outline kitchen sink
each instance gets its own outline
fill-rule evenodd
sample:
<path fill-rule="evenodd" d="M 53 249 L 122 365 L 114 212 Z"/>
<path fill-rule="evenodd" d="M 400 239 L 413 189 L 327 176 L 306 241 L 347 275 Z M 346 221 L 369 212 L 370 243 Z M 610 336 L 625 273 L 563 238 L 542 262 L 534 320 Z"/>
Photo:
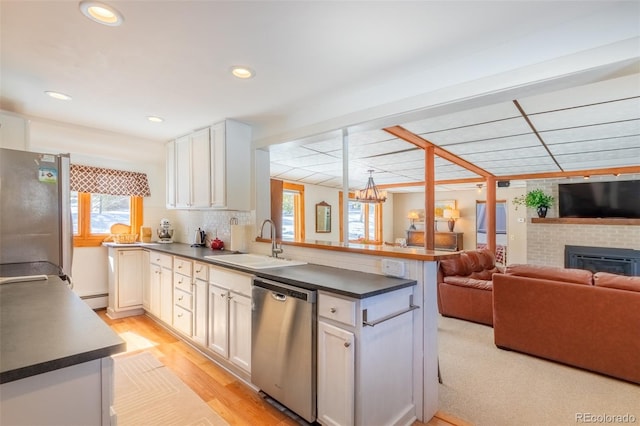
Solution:
<path fill-rule="evenodd" d="M 229 254 L 231 255 L 219 256 L 204 256 L 205 258 L 214 260 L 218 262 L 239 266 L 251 269 L 263 269 L 292 266 L 303 265 L 308 262 L 305 262 L 271 257 L 263 255 L 253 254 Z"/>

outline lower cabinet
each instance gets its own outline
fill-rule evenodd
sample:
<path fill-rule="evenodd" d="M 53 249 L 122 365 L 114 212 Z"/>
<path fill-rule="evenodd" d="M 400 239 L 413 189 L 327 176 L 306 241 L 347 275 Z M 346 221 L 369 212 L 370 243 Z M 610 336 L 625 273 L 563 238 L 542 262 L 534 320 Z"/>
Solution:
<path fill-rule="evenodd" d="M 354 386 L 355 372 L 354 333 L 334 326 L 322 320 L 318 324 L 318 359 L 317 394 L 318 422 L 327 425 L 354 425 L 354 404 L 355 390 Z"/>
<path fill-rule="evenodd" d="M 194 266 L 193 299 L 193 321 L 192 340 L 205 347 L 207 346 L 208 328 L 208 265 L 203 263 L 196 262 Z"/>
<path fill-rule="evenodd" d="M 108 251 L 109 261 L 108 279 L 109 287 L 109 295 L 108 300 L 107 315 L 112 318 L 120 318 L 133 315 L 137 315 L 142 314 L 144 270 L 142 262 L 144 251 L 138 248 L 121 248 L 109 247 Z"/>
<path fill-rule="evenodd" d="M 251 291 L 252 279 L 250 275 L 230 271 L 223 268 L 209 266 L 209 326 L 208 345 L 209 349 L 250 374 L 251 368 Z"/>
<path fill-rule="evenodd" d="M 173 300 L 172 269 L 172 256 L 155 252 L 150 252 L 149 269 L 149 312 L 157 318 L 170 325 L 172 322 Z"/>
<path fill-rule="evenodd" d="M 415 417 L 413 363 L 413 314 L 411 309 L 413 288 L 405 288 L 364 299 L 352 299 L 320 291 L 318 295 L 318 329 L 317 380 L 318 384 L 317 403 L 317 421 L 324 425 L 351 425 L 366 426 L 374 424 L 409 424 Z"/>

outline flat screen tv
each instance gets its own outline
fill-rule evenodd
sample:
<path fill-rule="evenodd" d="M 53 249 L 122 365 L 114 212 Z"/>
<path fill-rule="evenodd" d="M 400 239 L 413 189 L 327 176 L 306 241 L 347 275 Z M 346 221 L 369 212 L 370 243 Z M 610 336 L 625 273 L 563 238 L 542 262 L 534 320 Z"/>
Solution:
<path fill-rule="evenodd" d="M 595 182 L 568 184 L 559 184 L 559 217 L 598 218 L 640 218 L 640 180 L 627 181 Z"/>

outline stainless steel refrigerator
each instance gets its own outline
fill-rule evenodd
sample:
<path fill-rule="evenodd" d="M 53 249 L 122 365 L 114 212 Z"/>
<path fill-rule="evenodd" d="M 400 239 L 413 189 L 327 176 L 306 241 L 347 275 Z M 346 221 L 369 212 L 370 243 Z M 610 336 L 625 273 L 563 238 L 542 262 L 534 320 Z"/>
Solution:
<path fill-rule="evenodd" d="M 70 154 L 55 155 L 0 148 L 0 277 L 9 277 L 39 275 L 58 275 L 70 282 L 73 244 L 73 232 L 71 214 L 69 180 Z"/>

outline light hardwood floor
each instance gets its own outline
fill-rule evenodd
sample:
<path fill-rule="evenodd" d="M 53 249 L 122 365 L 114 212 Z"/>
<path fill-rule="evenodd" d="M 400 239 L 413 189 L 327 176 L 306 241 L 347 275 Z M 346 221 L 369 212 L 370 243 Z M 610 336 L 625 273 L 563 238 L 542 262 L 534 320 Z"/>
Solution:
<path fill-rule="evenodd" d="M 98 315 L 117 333 L 127 341 L 127 352 L 147 351 L 151 353 L 170 369 L 211 407 L 231 425 L 274 426 L 298 426 L 298 423 L 262 399 L 255 391 L 197 351 L 173 335 L 149 317 L 142 315 L 113 320 L 106 316 L 106 310 L 97 310 Z M 439 411 L 428 423 L 415 422 L 413 426 L 468 426 L 469 424 Z"/>

